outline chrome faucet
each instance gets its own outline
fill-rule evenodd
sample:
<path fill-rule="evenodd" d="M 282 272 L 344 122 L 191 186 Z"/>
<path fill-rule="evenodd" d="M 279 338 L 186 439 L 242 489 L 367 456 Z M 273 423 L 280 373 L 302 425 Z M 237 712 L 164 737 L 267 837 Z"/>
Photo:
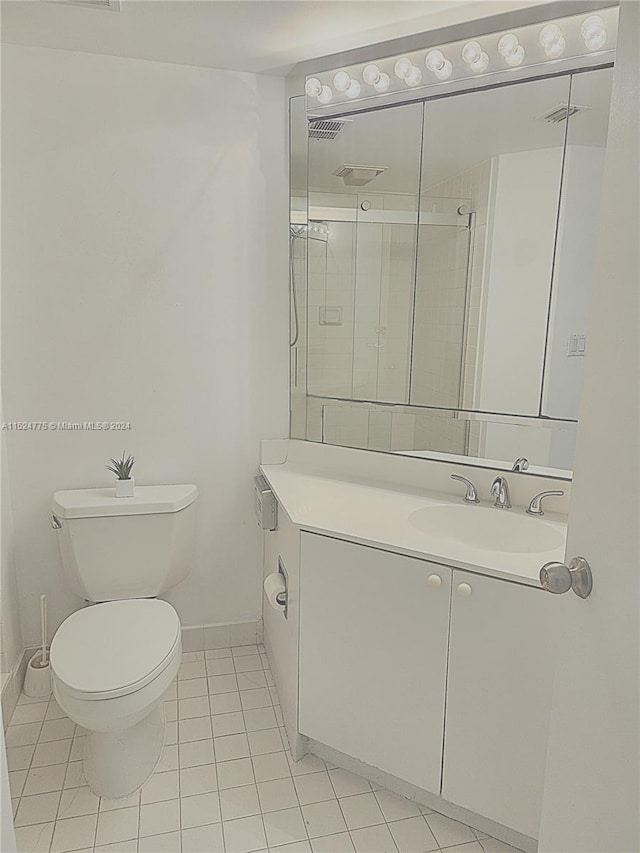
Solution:
<path fill-rule="evenodd" d="M 511 506 L 508 484 L 506 478 L 502 476 L 497 476 L 491 485 L 490 494 L 495 498 L 494 507 L 504 509 L 510 509 L 512 505 Z"/>
<path fill-rule="evenodd" d="M 451 479 L 462 482 L 466 485 L 466 491 L 464 499 L 463 497 L 464 502 L 476 504 L 480 502 L 475 485 L 469 480 L 461 475 L 451 474 Z"/>
<path fill-rule="evenodd" d="M 526 471 L 529 467 L 529 460 L 525 457 L 518 457 L 515 461 L 512 468 L 512 472 L 522 472 Z"/>
<path fill-rule="evenodd" d="M 563 496 L 565 491 L 559 490 L 548 490 L 540 493 L 535 496 L 532 499 L 526 512 L 527 514 L 539 517 L 544 515 L 542 507 L 542 500 L 549 496 Z"/>

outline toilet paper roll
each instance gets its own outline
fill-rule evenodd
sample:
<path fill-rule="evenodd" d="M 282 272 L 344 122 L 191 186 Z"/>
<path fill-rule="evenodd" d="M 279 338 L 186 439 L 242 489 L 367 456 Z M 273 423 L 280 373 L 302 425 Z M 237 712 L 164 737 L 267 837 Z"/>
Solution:
<path fill-rule="evenodd" d="M 285 592 L 286 589 L 284 576 L 280 572 L 270 574 L 265 578 L 264 585 L 264 590 L 267 598 L 272 608 L 278 611 L 284 611 L 286 605 L 278 603 L 277 596 Z"/>

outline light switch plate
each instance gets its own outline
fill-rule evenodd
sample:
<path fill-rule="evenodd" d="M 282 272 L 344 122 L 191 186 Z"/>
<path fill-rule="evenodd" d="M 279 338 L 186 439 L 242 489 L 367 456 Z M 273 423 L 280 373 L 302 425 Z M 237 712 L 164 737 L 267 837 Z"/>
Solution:
<path fill-rule="evenodd" d="M 582 357 L 585 355 L 586 347 L 586 334 L 570 334 L 568 341 L 567 356 L 570 357 Z"/>

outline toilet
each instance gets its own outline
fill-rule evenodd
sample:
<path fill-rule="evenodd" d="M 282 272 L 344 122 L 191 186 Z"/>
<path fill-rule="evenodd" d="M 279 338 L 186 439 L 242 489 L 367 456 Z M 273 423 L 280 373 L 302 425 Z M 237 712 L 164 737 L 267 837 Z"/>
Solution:
<path fill-rule="evenodd" d="M 141 787 L 157 766 L 164 741 L 162 698 L 176 676 L 182 658 L 181 623 L 173 606 L 157 597 L 181 582 L 191 570 L 197 488 L 193 485 L 137 486 L 133 498 L 116 498 L 113 488 L 57 491 L 53 497 L 51 522 L 57 534 L 65 577 L 69 588 L 89 604 L 69 616 L 59 627 L 51 643 L 50 660 L 54 696 L 62 709 L 75 723 L 87 730 L 84 751 L 84 773 L 88 784 L 95 794 L 109 798 L 123 798 Z"/>

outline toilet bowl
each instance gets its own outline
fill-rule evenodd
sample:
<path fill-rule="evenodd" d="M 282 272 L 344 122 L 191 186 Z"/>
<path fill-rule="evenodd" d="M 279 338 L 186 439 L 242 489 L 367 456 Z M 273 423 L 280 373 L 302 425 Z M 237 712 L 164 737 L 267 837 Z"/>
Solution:
<path fill-rule="evenodd" d="M 181 625 L 176 611 L 159 597 L 185 580 L 192 567 L 197 489 L 194 484 L 136 486 L 134 497 L 118 498 L 113 487 L 58 491 L 53 494 L 51 523 L 58 541 L 64 575 L 69 588 L 84 601 L 94 603 L 70 615 L 58 629 L 52 641 L 50 659 L 54 696 L 67 715 L 86 730 L 83 772 L 92 791 L 107 798 L 123 798 L 140 787 L 152 773 L 160 757 L 164 736 L 161 698 L 176 675 L 181 661 Z"/>
<path fill-rule="evenodd" d="M 62 623 L 52 640 L 50 658 L 54 696 L 64 712 L 77 724 L 87 730 L 84 753 L 84 771 L 87 782 L 95 794 L 110 798 L 125 797 L 139 788 L 152 773 L 160 757 L 164 739 L 164 721 L 160 701 L 178 672 L 181 659 L 181 627 L 178 615 L 171 605 L 158 598 L 116 600 L 92 605 L 75 612 Z"/>

